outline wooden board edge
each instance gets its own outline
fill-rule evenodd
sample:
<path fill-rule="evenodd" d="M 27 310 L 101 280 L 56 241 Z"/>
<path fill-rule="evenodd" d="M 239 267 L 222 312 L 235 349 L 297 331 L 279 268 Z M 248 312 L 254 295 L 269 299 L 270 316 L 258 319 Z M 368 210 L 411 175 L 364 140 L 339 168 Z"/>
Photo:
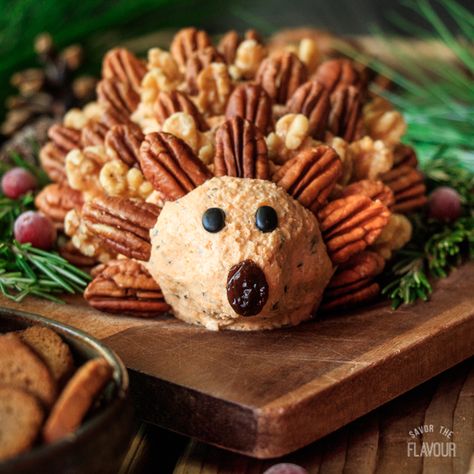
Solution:
<path fill-rule="evenodd" d="M 136 402 L 137 415 L 145 421 L 222 448 L 259 459 L 269 459 L 286 455 L 315 441 L 351 422 L 468 358 L 474 354 L 474 318 L 470 316 L 453 322 L 448 331 L 446 327 L 440 327 L 438 332 L 428 338 L 418 340 L 401 356 L 395 352 L 378 366 L 370 364 L 364 366 L 355 373 L 339 382 L 312 392 L 309 396 L 286 406 L 279 405 L 277 401 L 258 409 L 219 399 L 204 393 L 163 380 L 159 380 L 142 373 L 129 369 L 131 381 L 131 393 Z M 315 419 L 316 413 L 326 412 L 332 417 L 321 420 Z M 334 407 L 331 400 L 342 400 L 338 407 Z M 439 351 L 439 347 L 445 347 L 449 355 Z M 392 377 L 401 371 L 406 375 L 402 377 Z"/>
<path fill-rule="evenodd" d="M 442 328 L 429 339 L 420 340 L 405 351 L 402 357 L 398 354 L 393 354 L 378 365 L 368 365 L 361 368 L 357 373 L 327 387 L 291 405 L 283 407 L 278 405 L 263 407 L 256 412 L 258 430 L 255 447 L 251 452 L 244 453 L 256 458 L 265 459 L 282 456 L 301 448 L 319 439 L 403 394 L 424 382 L 474 355 L 474 316 L 460 320 L 447 331 Z M 334 417 L 323 421 L 315 419 L 315 413 L 333 413 Z M 331 400 L 341 400 L 338 407 L 331 406 Z M 391 377 L 390 374 L 403 372 L 402 377 Z M 302 432 L 307 435 L 302 439 Z"/>
<path fill-rule="evenodd" d="M 251 453 L 255 449 L 257 430 L 257 421 L 253 408 L 215 398 L 204 393 L 169 382 L 155 378 L 128 368 L 130 379 L 130 391 L 138 418 L 144 421 L 178 433 L 187 436 L 239 453 Z"/>

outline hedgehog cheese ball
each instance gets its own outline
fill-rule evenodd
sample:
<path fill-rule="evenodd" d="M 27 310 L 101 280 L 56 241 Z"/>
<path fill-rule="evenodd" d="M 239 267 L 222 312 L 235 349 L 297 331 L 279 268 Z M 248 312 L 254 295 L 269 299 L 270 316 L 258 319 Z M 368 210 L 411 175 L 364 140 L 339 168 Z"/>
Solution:
<path fill-rule="evenodd" d="M 41 212 L 63 222 L 65 231 L 77 253 L 99 263 L 83 296 L 91 306 L 103 311 L 146 318 L 171 313 L 179 319 L 211 329 L 255 330 L 297 325 L 323 311 L 340 310 L 368 302 L 381 292 L 376 279 L 392 253 L 411 239 L 411 223 L 403 216 L 426 203 L 425 188 L 414 151 L 399 141 L 406 127 L 402 116 L 386 101 L 369 94 L 370 74 L 348 58 L 330 58 L 323 61 L 314 39 L 308 38 L 297 44 L 267 46 L 253 30 L 242 37 L 231 31 L 215 46 L 205 31 L 187 27 L 176 34 L 168 51 L 150 48 L 146 62 L 124 48 L 114 48 L 105 55 L 95 103 L 72 112 L 48 131 L 50 140 L 40 151 L 41 163 L 54 184 L 47 186 L 36 199 Z"/>
<path fill-rule="evenodd" d="M 315 216 L 275 184 L 268 181 L 216 176 L 177 201 L 166 203 L 151 233 L 151 257 L 147 265 L 150 273 L 160 285 L 166 300 L 172 307 L 175 316 L 187 322 L 198 323 L 210 329 L 228 328 L 244 330 L 265 329 L 297 324 L 308 317 L 318 305 L 333 271 Z"/>
<path fill-rule="evenodd" d="M 162 208 L 152 203 L 132 199 L 101 196 L 87 202 L 82 209 L 83 220 L 88 229 L 112 249 L 128 258 L 143 262 L 138 276 L 130 260 L 120 259 L 101 270 L 85 292 L 85 297 L 95 308 L 143 315 L 154 315 L 170 310 L 179 319 L 211 329 L 259 330 L 295 325 L 314 316 L 337 265 L 349 261 L 374 241 L 388 222 L 390 211 L 380 200 L 356 193 L 327 202 L 327 197 L 334 188 L 341 173 L 341 160 L 331 147 L 320 145 L 297 155 L 275 173 L 271 180 L 261 178 L 268 174 L 268 156 L 259 152 L 260 134 L 250 123 L 237 116 L 221 125 L 215 143 L 241 143 L 243 147 L 226 148 L 227 158 L 217 152 L 214 167 L 235 175 L 214 177 L 181 139 L 164 132 L 153 132 L 145 136 L 140 146 L 139 162 L 144 174 L 165 202 Z M 363 292 L 373 291 L 371 274 L 361 276 L 354 288 Z M 243 133 L 247 126 L 253 131 L 250 135 Z"/>

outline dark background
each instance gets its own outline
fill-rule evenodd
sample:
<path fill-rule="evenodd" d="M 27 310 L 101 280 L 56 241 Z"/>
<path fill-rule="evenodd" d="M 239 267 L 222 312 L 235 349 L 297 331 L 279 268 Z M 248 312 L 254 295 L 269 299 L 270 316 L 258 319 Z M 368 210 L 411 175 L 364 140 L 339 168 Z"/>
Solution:
<path fill-rule="evenodd" d="M 423 28 L 425 23 L 401 0 L 249 0 L 229 1 L 223 0 L 219 2 L 212 2 L 200 1 L 194 2 L 196 9 L 196 19 L 205 27 L 216 33 L 222 32 L 229 28 L 244 29 L 250 25 L 267 32 L 284 27 L 311 26 L 329 30 L 334 33 L 344 35 L 369 34 L 377 27 L 386 32 L 391 31 L 403 34 L 410 34 L 397 26 L 398 16 L 408 19 Z M 199 13 L 200 9 L 205 10 L 214 3 L 216 8 L 210 10 L 208 18 L 202 18 Z M 471 9 L 474 4 L 473 0 L 458 0 L 459 4 Z M 430 2 L 436 11 L 443 12 L 442 8 L 434 2 Z M 414 4 L 416 0 L 405 1 L 407 5 Z"/>
<path fill-rule="evenodd" d="M 428 2 L 447 24 L 457 30 L 440 4 L 450 0 L 198 0 L 0 0 L 0 99 L 0 103 L 4 102 L 6 96 L 14 92 L 9 83 L 11 74 L 21 69 L 39 65 L 33 49 L 34 39 L 42 32 L 50 32 L 58 49 L 77 42 L 84 47 L 86 60 L 81 71 L 98 75 L 103 54 L 113 46 L 125 45 L 141 55 L 151 46 L 168 47 L 172 31 L 184 26 L 194 25 L 206 29 L 212 34 L 218 34 L 230 29 L 243 30 L 254 27 L 266 36 L 282 28 L 288 27 L 309 26 L 327 30 L 338 35 L 366 35 L 381 31 L 385 34 L 400 34 L 421 37 L 427 33 L 432 35 L 432 30 L 411 7 L 418 2 Z M 472 11 L 473 0 L 454 0 Z"/>

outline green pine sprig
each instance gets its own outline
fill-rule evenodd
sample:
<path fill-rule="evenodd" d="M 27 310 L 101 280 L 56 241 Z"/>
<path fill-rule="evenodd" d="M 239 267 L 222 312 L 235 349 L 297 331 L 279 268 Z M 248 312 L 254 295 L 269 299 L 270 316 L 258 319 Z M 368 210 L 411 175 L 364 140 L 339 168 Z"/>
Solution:
<path fill-rule="evenodd" d="M 432 292 L 431 279 L 447 277 L 452 268 L 457 266 L 465 259 L 474 259 L 474 216 L 465 216 L 450 224 L 441 222 L 431 219 L 427 220 L 422 214 L 412 216 L 413 233 L 414 237 L 409 244 L 398 252 L 388 269 L 384 272 L 383 279 L 385 283 L 382 294 L 387 296 L 392 302 L 392 306 L 395 310 L 402 304 L 412 303 L 419 299 L 426 301 Z"/>
<path fill-rule="evenodd" d="M 392 280 L 382 290 L 382 294 L 388 296 L 392 302 L 392 308 L 396 309 L 402 304 L 406 304 L 411 303 L 419 299 L 426 301 L 433 290 L 425 270 L 424 257 L 423 252 L 412 250 L 413 251 L 401 250 L 397 257 L 397 262 L 392 265 L 391 272 Z"/>

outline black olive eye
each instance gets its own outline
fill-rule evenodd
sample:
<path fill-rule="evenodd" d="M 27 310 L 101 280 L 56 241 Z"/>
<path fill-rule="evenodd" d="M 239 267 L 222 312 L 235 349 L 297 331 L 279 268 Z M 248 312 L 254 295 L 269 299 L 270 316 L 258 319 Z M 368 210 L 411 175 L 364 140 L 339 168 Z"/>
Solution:
<path fill-rule="evenodd" d="M 272 207 L 268 206 L 262 206 L 257 209 L 255 219 L 256 225 L 258 229 L 265 233 L 273 231 L 278 225 L 278 217 L 276 211 Z"/>
<path fill-rule="evenodd" d="M 216 233 L 220 231 L 224 227 L 225 223 L 225 214 L 223 210 L 219 208 L 208 208 L 204 213 L 202 217 L 202 224 L 205 230 L 211 233 Z"/>

